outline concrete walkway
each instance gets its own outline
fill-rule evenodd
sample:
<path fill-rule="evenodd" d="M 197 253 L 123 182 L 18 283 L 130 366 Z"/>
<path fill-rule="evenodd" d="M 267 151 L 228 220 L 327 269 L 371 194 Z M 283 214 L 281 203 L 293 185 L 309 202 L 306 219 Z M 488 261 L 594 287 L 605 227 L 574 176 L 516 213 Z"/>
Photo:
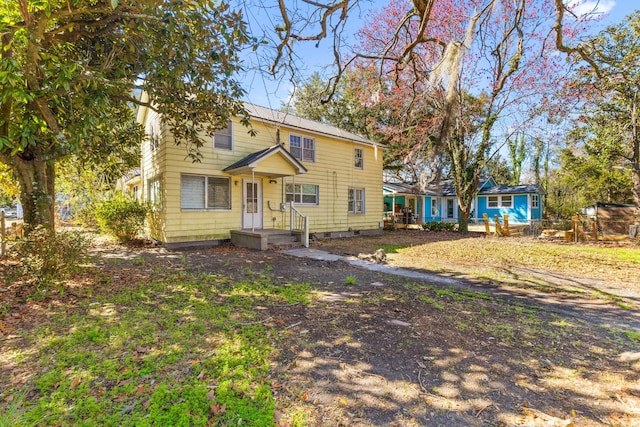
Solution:
<path fill-rule="evenodd" d="M 451 286 L 469 288 L 459 280 L 428 272 L 420 272 L 362 260 L 354 257 L 347 257 L 329 253 L 325 251 L 309 248 L 296 248 L 282 251 L 282 253 L 293 256 L 307 258 L 322 261 L 343 261 L 355 266 L 382 273 L 390 274 L 420 280 L 428 281 L 431 283 L 446 286 Z"/>
<path fill-rule="evenodd" d="M 458 289 L 471 290 L 485 293 L 511 302 L 524 303 L 539 307 L 546 311 L 564 316 L 577 318 L 609 328 L 616 328 L 640 332 L 640 311 L 624 309 L 607 301 L 601 300 L 567 296 L 508 286 L 495 285 L 463 279 L 452 278 L 431 272 L 411 270 L 363 260 L 353 257 L 347 257 L 312 248 L 296 248 L 279 251 L 287 255 L 321 261 L 342 261 L 354 266 L 372 271 L 404 277 L 422 281 L 438 286 L 450 286 Z"/>

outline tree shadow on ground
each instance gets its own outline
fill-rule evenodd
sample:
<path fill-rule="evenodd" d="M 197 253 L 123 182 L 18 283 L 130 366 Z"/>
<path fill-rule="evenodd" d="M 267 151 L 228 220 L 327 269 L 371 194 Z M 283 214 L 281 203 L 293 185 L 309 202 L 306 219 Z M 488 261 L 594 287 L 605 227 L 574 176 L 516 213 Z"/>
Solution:
<path fill-rule="evenodd" d="M 528 304 L 461 297 L 454 291 L 442 296 L 439 309 L 426 300 L 439 297 L 432 289 L 414 284 L 392 284 L 388 280 L 383 288 L 361 287 L 357 297 L 352 289 L 340 299 L 334 291 L 314 305 L 280 310 L 279 314 L 297 326 L 287 330 L 288 337 L 276 371 L 288 386 L 278 401 L 282 406 L 297 402 L 313 413 L 313 425 L 419 425 L 440 426 L 523 425 L 633 425 L 640 422 L 639 364 L 622 360 L 617 356 L 624 350 L 640 351 L 622 337 L 608 336 L 606 331 L 581 320 L 555 315 L 541 308 L 531 308 Z"/>

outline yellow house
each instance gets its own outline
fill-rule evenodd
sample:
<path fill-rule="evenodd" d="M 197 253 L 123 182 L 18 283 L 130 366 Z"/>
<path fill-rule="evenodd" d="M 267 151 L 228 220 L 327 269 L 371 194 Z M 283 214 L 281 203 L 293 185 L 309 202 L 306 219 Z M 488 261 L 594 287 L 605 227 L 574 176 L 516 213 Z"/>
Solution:
<path fill-rule="evenodd" d="M 380 233 L 382 229 L 383 207 L 379 197 L 382 192 L 382 147 L 358 135 L 321 123 L 250 104 L 245 104 L 255 136 L 251 136 L 238 119 L 231 120 L 225 128 L 203 138 L 207 143 L 201 148 L 202 162 L 194 163 L 186 157 L 185 149 L 174 144 L 173 136 L 163 127 L 157 114 L 149 108 L 140 107 L 136 119 L 145 126 L 148 138 L 143 145 L 140 172 L 140 196 L 155 206 L 147 228 L 150 236 L 164 243 L 170 248 L 197 245 L 212 245 L 229 240 L 238 245 L 264 250 L 270 244 L 277 245 L 295 239 L 308 246 L 309 237 L 324 238 Z"/>

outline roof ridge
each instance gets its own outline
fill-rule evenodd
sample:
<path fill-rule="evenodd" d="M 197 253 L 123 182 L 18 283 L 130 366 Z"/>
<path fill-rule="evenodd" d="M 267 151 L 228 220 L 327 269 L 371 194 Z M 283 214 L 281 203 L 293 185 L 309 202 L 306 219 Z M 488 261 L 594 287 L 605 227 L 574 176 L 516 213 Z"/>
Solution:
<path fill-rule="evenodd" d="M 273 109 L 248 102 L 243 102 L 250 116 L 267 121 L 313 132 L 332 136 L 360 143 L 380 147 L 384 146 L 367 138 L 359 134 L 345 130 L 337 126 L 323 122 L 302 117 L 291 113 Z M 267 116 L 266 112 L 272 113 Z"/>

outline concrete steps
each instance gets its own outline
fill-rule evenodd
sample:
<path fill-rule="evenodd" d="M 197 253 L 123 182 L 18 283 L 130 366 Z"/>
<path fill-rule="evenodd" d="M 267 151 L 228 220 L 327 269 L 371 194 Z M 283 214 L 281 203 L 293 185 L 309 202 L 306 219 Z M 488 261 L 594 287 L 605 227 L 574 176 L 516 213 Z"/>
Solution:
<path fill-rule="evenodd" d="M 281 233 L 276 233 L 268 235 L 268 245 L 272 247 L 287 246 L 297 246 L 301 244 L 301 240 L 299 236 L 290 232 L 284 231 Z"/>

